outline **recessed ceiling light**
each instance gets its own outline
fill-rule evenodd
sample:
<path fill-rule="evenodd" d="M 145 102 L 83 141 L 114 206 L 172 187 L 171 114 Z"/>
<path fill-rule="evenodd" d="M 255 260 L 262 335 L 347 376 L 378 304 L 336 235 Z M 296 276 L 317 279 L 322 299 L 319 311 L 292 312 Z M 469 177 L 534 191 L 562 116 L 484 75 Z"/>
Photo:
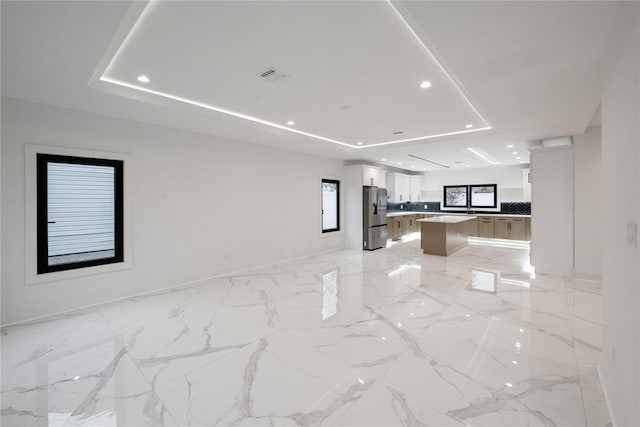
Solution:
<path fill-rule="evenodd" d="M 526 161 L 521 161 L 518 163 L 524 164 L 525 162 Z"/>
<path fill-rule="evenodd" d="M 426 89 L 427 88 L 431 87 L 432 83 L 428 81 L 424 81 L 420 84 L 420 88 Z"/>
<path fill-rule="evenodd" d="M 465 128 L 469 129 L 473 127 L 473 124 L 467 124 L 466 123 Z"/>
<path fill-rule="evenodd" d="M 363 142 L 357 142 L 357 145 L 363 145 Z"/>
<path fill-rule="evenodd" d="M 511 153 L 514 155 L 519 154 L 517 153 L 519 152 L 515 151 Z"/>
<path fill-rule="evenodd" d="M 402 162 L 399 162 L 396 164 L 401 165 L 402 165 Z"/>
<path fill-rule="evenodd" d="M 522 158 L 519 156 L 515 158 L 518 160 L 519 160 Z"/>
<path fill-rule="evenodd" d="M 149 83 L 150 81 L 150 80 L 147 76 L 143 75 L 140 75 L 136 77 L 139 82 L 145 83 Z"/>
<path fill-rule="evenodd" d="M 288 122 L 287 120 L 287 125 L 291 126 L 295 125 L 295 122 L 291 120 L 289 120 Z"/>
<path fill-rule="evenodd" d="M 426 171 L 428 169 L 426 168 L 422 168 L 423 171 Z"/>
<path fill-rule="evenodd" d="M 411 168 L 415 168 L 415 165 L 411 165 Z"/>
<path fill-rule="evenodd" d="M 387 161 L 387 159 L 386 158 L 382 158 L 381 161 Z"/>
<path fill-rule="evenodd" d="M 507 148 L 513 148 L 514 145 L 512 144 L 508 145 L 507 144 Z"/>
<path fill-rule="evenodd" d="M 466 165 L 466 168 L 469 168 L 470 166 L 471 165 Z"/>

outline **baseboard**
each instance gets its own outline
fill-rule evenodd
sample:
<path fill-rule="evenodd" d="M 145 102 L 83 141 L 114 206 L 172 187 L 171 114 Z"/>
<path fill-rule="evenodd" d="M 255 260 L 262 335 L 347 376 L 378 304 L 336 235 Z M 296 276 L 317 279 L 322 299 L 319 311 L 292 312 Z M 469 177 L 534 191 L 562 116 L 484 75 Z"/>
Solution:
<path fill-rule="evenodd" d="M 588 281 L 598 282 L 602 282 L 602 275 L 600 274 L 588 273 L 582 273 L 574 272 L 571 277 L 571 279 L 583 280 Z"/>
<path fill-rule="evenodd" d="M 346 249 L 345 248 L 331 249 L 276 261 L 254 266 L 247 266 L 231 271 L 222 271 L 214 275 L 165 287 L 142 292 L 92 304 L 82 306 L 57 312 L 0 325 L 1 328 L 23 325 L 34 323 L 65 316 L 75 312 L 86 310 L 100 306 L 133 298 L 142 297 L 160 293 L 185 287 L 210 280 L 238 274 L 251 270 L 311 257 L 333 252 Z"/>

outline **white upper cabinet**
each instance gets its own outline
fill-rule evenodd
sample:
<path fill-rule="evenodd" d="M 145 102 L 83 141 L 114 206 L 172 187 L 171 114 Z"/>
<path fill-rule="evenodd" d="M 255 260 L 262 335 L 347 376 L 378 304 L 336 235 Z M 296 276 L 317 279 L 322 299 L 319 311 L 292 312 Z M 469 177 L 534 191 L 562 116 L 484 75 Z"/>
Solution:
<path fill-rule="evenodd" d="M 386 171 L 379 169 L 375 167 L 363 166 L 363 185 L 368 186 L 376 186 L 382 188 L 386 188 Z"/>
<path fill-rule="evenodd" d="M 420 196 L 420 192 L 422 184 L 422 175 L 411 175 L 409 178 L 410 196 L 409 200 L 414 201 L 419 201 L 421 200 Z"/>
<path fill-rule="evenodd" d="M 398 173 L 387 173 L 387 184 L 389 199 L 396 202 L 413 201 L 420 201 L 421 197 L 420 192 L 422 184 L 422 175 L 409 175 Z"/>
<path fill-rule="evenodd" d="M 401 174 L 397 174 L 396 184 L 398 193 L 400 196 L 400 201 L 410 201 L 410 180 L 408 175 Z"/>
<path fill-rule="evenodd" d="M 378 182 L 377 186 L 381 188 L 385 188 L 387 187 L 386 180 L 386 176 L 387 174 L 385 170 L 380 170 L 382 169 L 378 170 Z"/>
<path fill-rule="evenodd" d="M 407 201 L 411 200 L 410 176 L 408 175 L 397 173 L 387 173 L 387 186 L 389 199 L 396 202 Z"/>

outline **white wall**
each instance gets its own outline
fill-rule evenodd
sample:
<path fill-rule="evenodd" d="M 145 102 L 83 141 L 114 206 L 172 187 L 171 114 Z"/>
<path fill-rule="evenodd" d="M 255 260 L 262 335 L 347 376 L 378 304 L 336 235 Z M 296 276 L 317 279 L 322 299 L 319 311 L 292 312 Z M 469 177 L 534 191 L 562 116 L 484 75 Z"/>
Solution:
<path fill-rule="evenodd" d="M 602 269 L 601 232 L 602 195 L 601 186 L 602 175 L 601 168 L 601 130 L 600 126 L 586 128 L 585 134 L 573 136 L 574 146 L 574 228 L 575 232 L 574 249 L 574 276 L 594 280 L 601 280 Z"/>
<path fill-rule="evenodd" d="M 524 168 L 516 164 L 515 166 L 500 166 L 481 168 L 469 168 L 449 170 L 425 172 L 422 183 L 422 188 L 428 190 L 422 194 L 426 201 L 437 201 L 442 199 L 442 189 L 444 185 L 473 184 L 498 184 L 499 201 L 530 201 L 530 194 L 524 194 L 523 189 L 523 176 L 521 170 Z"/>
<path fill-rule="evenodd" d="M 342 178 L 343 168 L 341 161 L 273 149 L 262 146 L 222 140 L 207 136 L 9 99 L 2 99 L 2 324 L 9 323 L 176 285 L 236 270 L 343 247 L 343 232 L 323 236 L 321 232 L 321 177 Z M 133 249 L 133 265 L 131 269 L 25 286 L 25 144 L 50 145 L 131 154 L 133 205 Z"/>
<path fill-rule="evenodd" d="M 619 426 L 640 426 L 640 258 L 637 246 L 628 243 L 628 225 L 639 223 L 640 172 L 640 3 L 629 2 L 621 5 L 614 33 L 610 40 L 604 63 L 602 77 L 602 162 L 604 205 L 608 211 L 603 217 L 602 226 L 603 324 L 603 352 L 599 368 L 614 423 Z"/>
<path fill-rule="evenodd" d="M 345 247 L 352 249 L 358 249 L 362 250 L 363 246 L 363 173 L 361 165 L 352 165 L 344 167 L 344 197 L 345 201 L 344 205 L 345 227 Z"/>
<path fill-rule="evenodd" d="M 547 274 L 565 277 L 571 276 L 573 271 L 574 249 L 574 202 L 573 145 L 545 148 L 530 149 L 532 193 L 531 216 L 531 239 L 530 262 L 536 269 L 536 273 Z"/>

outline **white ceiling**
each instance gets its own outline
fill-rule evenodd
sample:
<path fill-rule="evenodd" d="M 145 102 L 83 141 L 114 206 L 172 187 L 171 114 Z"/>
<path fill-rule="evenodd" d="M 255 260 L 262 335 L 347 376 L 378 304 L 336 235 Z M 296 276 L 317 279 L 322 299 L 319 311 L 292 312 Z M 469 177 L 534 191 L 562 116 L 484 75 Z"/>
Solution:
<path fill-rule="evenodd" d="M 413 155 L 452 167 L 485 167 L 489 164 L 470 153 L 466 147 L 481 147 L 504 165 L 529 160 L 525 150 L 534 140 L 583 132 L 600 103 L 600 65 L 618 4 L 614 2 L 392 2 L 161 2 L 146 7 L 142 2 L 2 2 L 2 95 L 256 143 L 344 159 L 364 159 L 417 171 L 443 169 L 408 156 Z M 373 147 L 381 142 L 461 131 L 470 122 L 475 130 L 489 124 L 494 130 Z M 275 83 L 256 76 L 270 66 L 288 75 Z M 289 128 L 347 144 L 342 145 L 290 132 Z M 147 85 L 135 80 L 140 73 L 152 79 Z M 423 79 L 433 82 L 429 90 L 417 87 Z M 249 121 L 236 115 L 244 115 L 264 122 Z M 287 119 L 297 122 L 292 128 L 286 125 Z M 219 111 L 235 112 L 235 117 Z"/>
<path fill-rule="evenodd" d="M 104 73 L 103 80 L 133 89 L 182 98 L 238 114 L 264 120 L 288 129 L 287 120 L 293 120 L 292 129 L 342 142 L 356 148 L 359 141 L 365 147 L 386 142 L 468 131 L 464 125 L 471 125 L 474 129 L 488 127 L 450 78 L 424 47 L 389 2 L 161 2 L 151 1 L 142 11 Z M 260 77 L 261 72 L 271 69 L 283 77 L 275 81 Z M 140 73 L 150 78 L 149 82 L 139 83 L 136 78 Z M 429 81 L 433 86 L 425 89 L 419 88 L 422 81 Z"/>

